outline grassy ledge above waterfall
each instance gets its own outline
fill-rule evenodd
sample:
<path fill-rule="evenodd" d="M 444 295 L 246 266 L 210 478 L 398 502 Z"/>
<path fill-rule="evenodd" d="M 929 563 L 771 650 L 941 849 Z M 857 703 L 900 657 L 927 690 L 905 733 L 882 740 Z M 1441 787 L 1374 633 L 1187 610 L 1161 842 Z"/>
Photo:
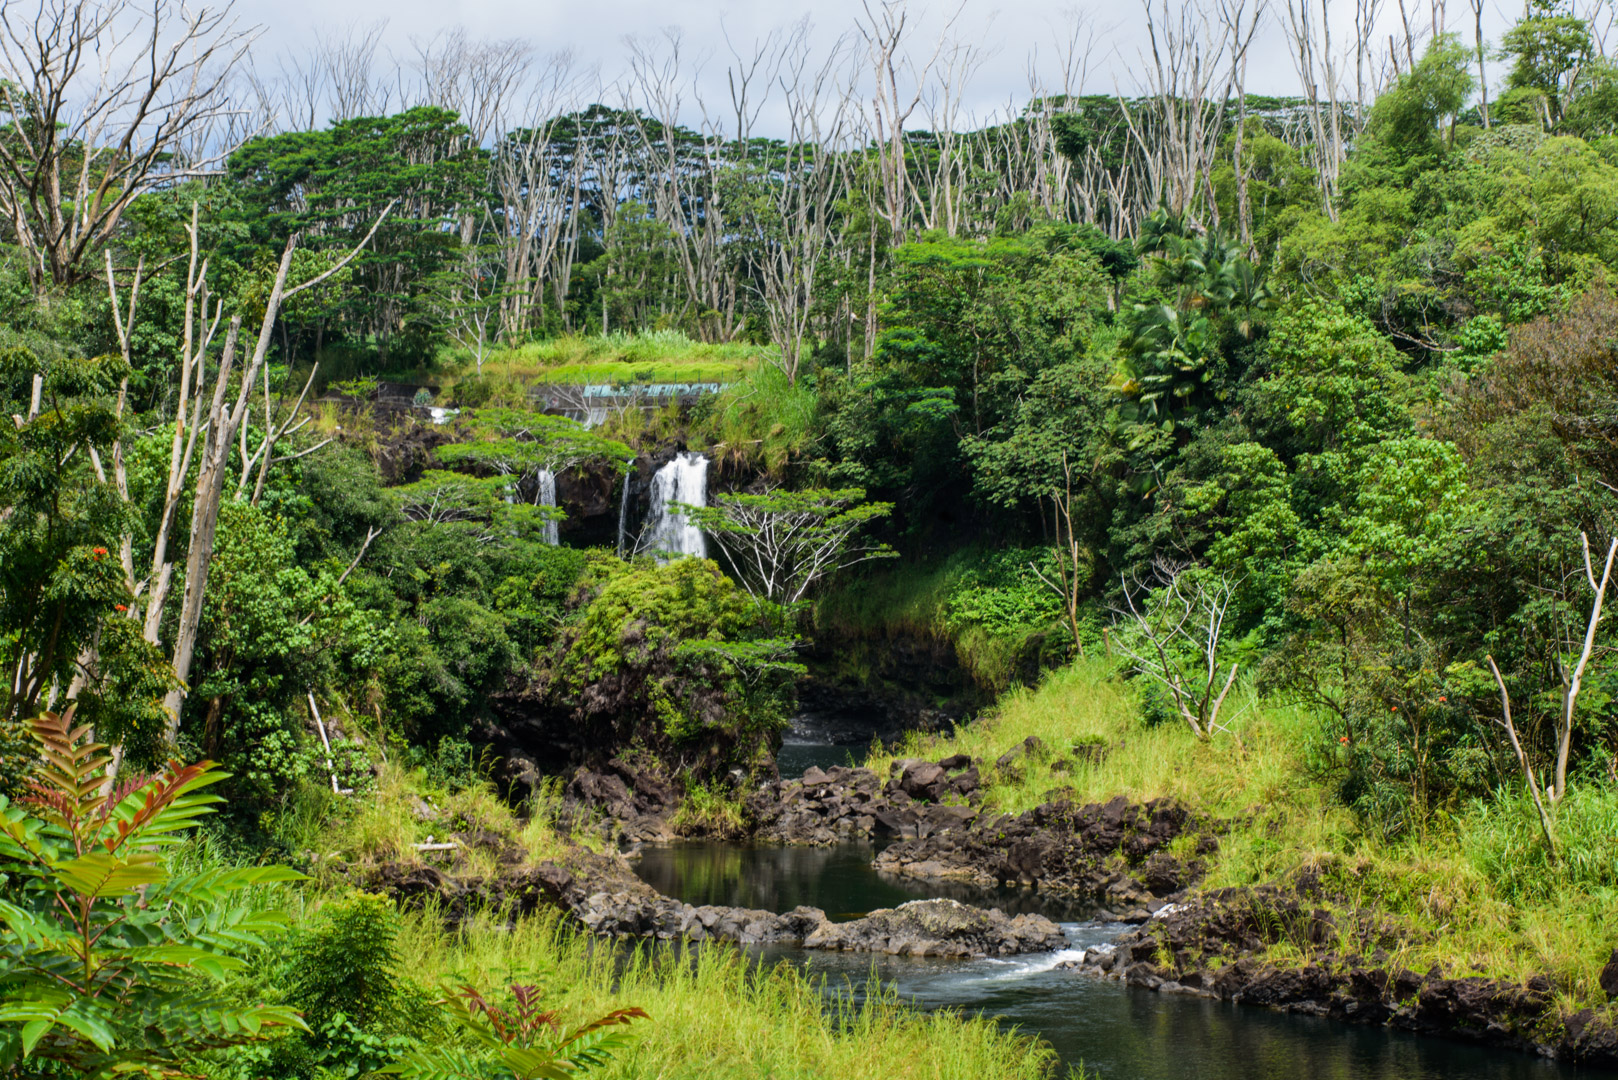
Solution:
<path fill-rule="evenodd" d="M 895 752 L 873 755 L 868 764 L 883 776 L 896 758 L 966 753 L 992 764 L 1007 749 L 1037 735 L 1047 752 L 1027 755 L 1014 774 L 985 768 L 989 807 L 1017 813 L 1064 793 L 1078 802 L 1102 802 L 1121 794 L 1135 801 L 1168 796 L 1229 823 L 1200 888 L 1255 886 L 1315 873 L 1341 904 L 1391 919 L 1403 946 L 1382 963 L 1424 972 L 1439 964 L 1450 977 L 1478 974 L 1519 984 L 1539 974 L 1549 978 L 1562 1009 L 1607 1008 L 1608 996 L 1597 981 L 1614 948 L 1611 928 L 1618 923 L 1618 798 L 1593 783 L 1572 790 L 1557 812 L 1562 858 L 1549 864 L 1530 805 L 1508 801 L 1464 803 L 1434 813 L 1399 839 L 1373 835 L 1334 796 L 1315 717 L 1242 691 L 1230 715 L 1242 746 L 1223 734 L 1204 744 L 1172 720 L 1149 725 L 1136 686 L 1120 679 L 1105 660 L 1092 659 L 1052 672 L 1036 688 L 1011 690 L 987 715 L 947 736 L 913 736 Z M 1270 947 L 1270 960 L 1300 963 L 1300 954 L 1284 941 Z M 1361 947 L 1346 939 L 1339 945 L 1346 963 Z"/>

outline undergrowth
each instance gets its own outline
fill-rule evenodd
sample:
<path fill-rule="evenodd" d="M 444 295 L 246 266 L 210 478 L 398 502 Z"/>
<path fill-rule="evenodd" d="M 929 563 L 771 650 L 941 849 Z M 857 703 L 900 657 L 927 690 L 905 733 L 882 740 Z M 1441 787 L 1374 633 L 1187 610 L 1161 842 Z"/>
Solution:
<path fill-rule="evenodd" d="M 845 575 L 839 587 L 819 600 L 815 614 L 817 629 L 855 638 L 880 639 L 902 636 L 949 641 L 961 665 L 979 688 L 997 693 L 1034 676 L 1043 669 L 1066 659 L 1074 645 L 1063 623 L 1059 599 L 1036 577 L 1029 563 L 1046 553 L 1018 549 L 986 550 L 969 547 L 935 561 L 905 560 L 860 574 Z"/>

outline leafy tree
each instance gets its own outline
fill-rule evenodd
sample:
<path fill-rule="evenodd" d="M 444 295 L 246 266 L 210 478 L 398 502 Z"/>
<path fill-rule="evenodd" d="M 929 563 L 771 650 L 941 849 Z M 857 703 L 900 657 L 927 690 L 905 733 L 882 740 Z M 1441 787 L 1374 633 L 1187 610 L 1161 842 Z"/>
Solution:
<path fill-rule="evenodd" d="M 1537 95 L 1547 127 L 1554 126 L 1562 117 L 1573 87 L 1572 83 L 1591 60 L 1596 51 L 1587 22 L 1571 14 L 1571 7 L 1555 0 L 1533 0 L 1527 7 L 1528 15 L 1509 29 L 1501 39 L 1500 56 L 1513 62 L 1505 83 L 1510 91 L 1528 91 Z"/>
<path fill-rule="evenodd" d="M 1443 34 L 1431 42 L 1413 70 L 1402 75 L 1377 98 L 1370 111 L 1368 130 L 1389 158 L 1419 168 L 1423 161 L 1443 152 L 1453 140 L 1453 125 L 1476 86 L 1470 65 L 1474 56 L 1453 34 Z M 1447 121 L 1451 131 L 1442 131 Z"/>
<path fill-rule="evenodd" d="M 162 851 L 179 843 L 219 799 L 201 790 L 225 777 L 208 763 L 169 766 L 155 777 L 106 791 L 101 781 L 108 759 L 85 726 L 73 727 L 72 712 L 40 714 L 32 725 L 43 759 L 34 791 L 18 806 L 0 795 L 0 877 L 7 885 L 0 917 L 0 1068 L 41 1061 L 60 1063 L 78 1076 L 181 1075 L 200 1051 L 252 1041 L 277 1027 L 304 1027 L 296 1013 L 285 1006 L 236 1003 L 219 983 L 248 964 L 243 954 L 285 928 L 284 914 L 260 907 L 256 897 L 265 886 L 301 879 L 294 871 L 272 866 L 203 869 L 175 875 L 164 863 Z"/>
<path fill-rule="evenodd" d="M 164 726 L 161 700 L 174 681 L 162 652 L 143 638 L 139 624 L 126 616 L 133 603 L 119 540 L 132 522 L 110 478 L 96 466 L 109 460 L 122 429 L 117 394 L 127 370 L 116 357 L 89 359 L 67 356 L 43 359 L 26 349 L 0 352 L 0 400 L 16 418 L 0 425 L 0 658 L 8 674 L 0 699 L 0 717 L 28 718 L 53 696 L 70 695 L 80 700 L 81 715 L 109 734 L 149 752 L 155 748 Z"/>
<path fill-rule="evenodd" d="M 863 488 L 786 490 L 775 488 L 758 493 L 735 493 L 716 497 L 707 508 L 678 504 L 676 508 L 717 540 L 734 574 L 753 595 L 773 604 L 794 605 L 805 599 L 816 584 L 838 571 L 874 559 L 895 557 L 897 553 L 885 544 L 858 539 L 857 534 L 872 521 L 890 514 L 893 504 L 866 502 Z"/>

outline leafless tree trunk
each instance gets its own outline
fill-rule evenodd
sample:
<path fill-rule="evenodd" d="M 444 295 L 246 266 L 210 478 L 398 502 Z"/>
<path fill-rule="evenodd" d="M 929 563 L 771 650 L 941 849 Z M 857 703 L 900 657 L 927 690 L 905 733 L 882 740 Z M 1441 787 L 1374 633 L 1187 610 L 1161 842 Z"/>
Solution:
<path fill-rule="evenodd" d="M 1478 72 L 1478 85 L 1481 93 L 1480 114 L 1485 130 L 1490 129 L 1489 105 L 1482 18 L 1484 0 L 1468 0 L 1474 16 L 1475 56 Z"/>
<path fill-rule="evenodd" d="M 1030 563 L 1030 567 L 1041 582 L 1057 595 L 1062 602 L 1075 648 L 1081 658 L 1085 655 L 1079 619 L 1080 604 L 1089 583 L 1088 560 L 1076 529 L 1073 517 L 1074 488 L 1072 467 L 1065 451 L 1063 461 L 1064 485 L 1049 494 L 1055 525 L 1055 577 L 1048 577 L 1036 564 Z"/>
<path fill-rule="evenodd" d="M 1504 680 L 1493 658 L 1491 654 L 1485 658 L 1499 686 L 1502 704 L 1503 726 L 1507 733 L 1521 772 L 1526 782 L 1540 822 L 1551 861 L 1555 861 L 1557 851 L 1552 822 L 1541 794 L 1540 785 L 1535 771 L 1525 752 L 1513 721 L 1509 694 Z"/>
<path fill-rule="evenodd" d="M 231 108 L 223 92 L 253 36 L 230 20 L 230 8 L 193 10 L 162 0 L 145 9 L 128 0 L 45 0 L 39 7 L 0 0 L 0 105 L 12 117 L 0 146 L 0 212 L 26 255 L 32 282 L 38 291 L 91 279 L 99 272 L 93 251 L 111 236 L 131 202 L 156 187 L 213 173 L 235 146 L 218 144 L 205 157 L 176 157 L 182 145 L 196 149 L 191 136 L 208 127 Z"/>
<path fill-rule="evenodd" d="M 795 27 L 785 42 L 776 77 L 783 94 L 787 133 L 779 166 L 766 162 L 755 176 L 770 196 L 758 204 L 762 213 L 747 213 L 749 239 L 757 246 L 756 264 L 770 335 L 789 381 L 795 384 L 807 352 L 822 270 L 838 237 L 833 231 L 835 201 L 844 193 L 849 122 L 847 97 L 837 83 L 838 67 L 846 54 L 846 42 L 840 39 L 820 62 L 811 60 L 807 20 Z"/>
<path fill-rule="evenodd" d="M 1137 672 L 1165 688 L 1183 721 L 1199 740 L 1208 741 L 1217 730 L 1230 730 L 1217 722 L 1219 714 L 1237 675 L 1237 664 L 1232 662 L 1221 688 L 1219 677 L 1222 667 L 1219 656 L 1224 621 L 1233 600 L 1237 583 L 1223 576 L 1210 583 L 1187 573 L 1188 566 L 1159 559 L 1154 567 L 1154 582 L 1137 582 L 1134 588 L 1124 579 L 1125 608 L 1115 610 L 1128 632 L 1112 634 L 1111 642 L 1133 662 Z M 1194 664 L 1184 663 L 1179 656 L 1183 651 L 1196 658 Z"/>
<path fill-rule="evenodd" d="M 1338 179 L 1344 151 L 1339 100 L 1340 86 L 1336 57 L 1332 49 L 1330 0 L 1287 0 L 1284 27 L 1291 49 L 1291 57 L 1308 103 L 1309 157 L 1315 170 L 1325 212 L 1334 222 L 1337 218 Z"/>
<path fill-rule="evenodd" d="M 1208 180 L 1223 131 L 1225 109 L 1235 68 L 1226 66 L 1227 57 L 1233 57 L 1239 44 L 1231 39 L 1233 25 L 1215 25 L 1203 3 L 1186 3 L 1171 10 L 1167 0 L 1154 12 L 1151 0 L 1142 0 L 1148 35 L 1148 51 L 1141 56 L 1147 108 L 1118 95 L 1119 104 L 1155 195 L 1163 199 L 1172 212 L 1196 217 L 1199 199 L 1204 213 L 1217 223 L 1217 204 L 1208 198 Z"/>
<path fill-rule="evenodd" d="M 222 319 L 222 302 L 215 301 L 213 318 L 208 317 L 207 259 L 199 253 L 198 207 L 194 204 L 188 231 L 190 241 L 179 384 L 169 466 L 150 568 L 144 579 L 136 579 L 131 555 L 132 537 L 125 535 L 119 548 L 131 594 L 144 599 L 144 637 L 154 644 L 160 643 L 163 618 L 174 570 L 169 550 L 177 512 L 194 461 L 198 466 L 193 492 L 183 598 L 170 655 L 174 672 L 182 683 L 187 679 L 200 621 L 229 455 L 245 421 L 257 379 L 262 373 L 282 303 L 338 273 L 368 244 L 392 206 L 379 217 L 361 243 L 323 273 L 291 288 L 285 284 L 298 238 L 294 235 L 286 244 L 266 304 L 254 353 L 237 381 L 234 407 L 228 401 L 240 331 L 240 316 L 231 321 L 203 420 L 207 354 Z M 107 260 L 107 282 L 120 344 L 128 360 L 141 275 L 137 272 L 126 303 L 120 304 L 111 256 Z M 290 418 L 277 428 L 271 415 L 271 431 L 260 451 L 259 491 L 277 439 L 286 432 Z M 183 690 L 167 696 L 170 742 L 177 734 Z M 130 497 L 122 445 L 115 448 L 116 482 L 122 498 Z M 238 488 L 245 487 L 245 469 Z"/>

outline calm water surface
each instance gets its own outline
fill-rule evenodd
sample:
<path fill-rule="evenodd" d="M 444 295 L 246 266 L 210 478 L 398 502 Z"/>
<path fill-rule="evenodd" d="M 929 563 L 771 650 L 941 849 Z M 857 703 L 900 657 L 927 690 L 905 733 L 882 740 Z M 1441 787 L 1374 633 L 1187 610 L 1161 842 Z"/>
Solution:
<path fill-rule="evenodd" d="M 882 877 L 869 866 L 875 849 L 862 843 L 819 849 L 696 843 L 644 850 L 636 872 L 661 892 L 693 904 L 712 903 L 784 911 L 803 903 L 822 908 L 834 919 L 846 919 L 912 899 L 943 895 L 1007 910 L 1041 910 L 1061 922 L 1072 948 L 1067 952 L 997 960 L 957 961 L 831 953 L 777 948 L 756 950 L 764 960 L 790 960 L 826 977 L 829 992 L 851 993 L 874 971 L 921 1007 L 981 1011 L 1048 1040 L 1067 1064 L 1081 1063 L 1106 1080 L 1565 1080 L 1574 1077 L 1615 1080 L 1618 1074 L 1555 1064 L 1524 1054 L 1175 995 L 1163 995 L 1055 970 L 1055 965 L 1082 949 L 1111 940 L 1128 927 L 1085 919 L 1085 911 L 1025 892 L 942 891 L 939 885 Z"/>

